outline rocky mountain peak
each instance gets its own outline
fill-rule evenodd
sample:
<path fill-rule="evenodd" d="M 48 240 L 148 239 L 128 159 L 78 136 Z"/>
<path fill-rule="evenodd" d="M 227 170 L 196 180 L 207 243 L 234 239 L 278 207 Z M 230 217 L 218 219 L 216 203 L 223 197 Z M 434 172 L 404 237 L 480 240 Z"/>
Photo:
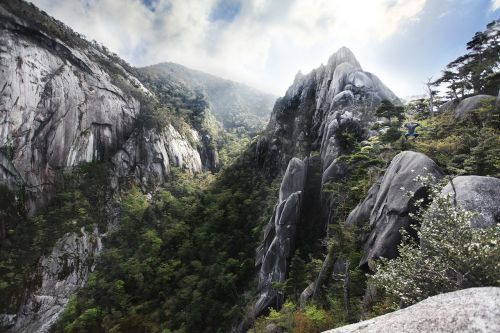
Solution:
<path fill-rule="evenodd" d="M 339 65 L 345 63 L 347 63 L 351 65 L 355 68 L 359 70 L 362 70 L 360 63 L 359 63 L 354 54 L 348 47 L 343 46 L 338 50 L 330 56 L 329 61 L 328 59 L 327 67 L 334 69 Z"/>
<path fill-rule="evenodd" d="M 367 123 L 374 120 L 374 111 L 382 100 L 398 101 L 397 96 L 374 74 L 364 71 L 351 50 L 346 47 L 342 47 L 330 57 L 326 66 L 322 65 L 307 74 L 298 73 L 293 83 L 282 98 L 278 99 L 275 105 L 268 128 L 268 137 L 269 141 L 267 146 L 261 142 L 258 146 L 266 156 L 260 160 L 270 169 L 270 174 L 283 173 L 290 159 L 295 156 L 303 158 L 313 151 L 319 151 L 322 157 L 325 170 L 339 153 L 334 137 L 335 132 L 342 126 L 351 121 L 359 122 L 360 128 L 367 128 Z"/>

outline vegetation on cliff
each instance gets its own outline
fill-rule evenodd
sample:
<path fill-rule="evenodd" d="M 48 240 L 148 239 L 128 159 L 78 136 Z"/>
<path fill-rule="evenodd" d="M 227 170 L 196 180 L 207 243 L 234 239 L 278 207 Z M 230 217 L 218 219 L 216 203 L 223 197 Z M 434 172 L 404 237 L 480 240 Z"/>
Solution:
<path fill-rule="evenodd" d="M 121 227 L 104 242 L 105 247 L 96 270 L 91 276 L 88 283 L 73 299 L 54 329 L 57 332 L 195 332 L 227 332 L 236 319 L 241 316 L 254 280 L 254 252 L 259 239 L 261 226 L 273 208 L 268 204 L 276 195 L 277 187 L 254 168 L 252 154 L 247 151 L 215 178 L 209 174 L 202 174 L 193 178 L 178 170 L 173 172 L 169 182 L 159 189 L 148 199 L 132 182 L 123 197 Z"/>

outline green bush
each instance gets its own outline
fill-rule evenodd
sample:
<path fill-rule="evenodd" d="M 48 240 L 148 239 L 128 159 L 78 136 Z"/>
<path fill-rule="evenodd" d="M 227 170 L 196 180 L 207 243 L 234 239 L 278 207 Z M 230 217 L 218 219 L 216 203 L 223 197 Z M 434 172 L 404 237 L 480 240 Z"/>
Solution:
<path fill-rule="evenodd" d="M 454 205 L 451 195 L 440 197 L 440 186 L 430 184 L 434 181 L 429 177 L 425 181 L 434 199 L 432 205 L 415 216 L 421 225 L 418 234 L 420 242 L 416 241 L 405 234 L 399 249 L 399 257 L 392 260 L 381 259 L 376 265 L 376 272 L 371 278 L 372 282 L 383 289 L 394 305 L 407 306 L 433 295 L 441 293 L 469 287 L 492 286 L 500 286 L 500 247 L 497 242 L 500 237 L 500 225 L 480 229 L 472 228 L 470 224 L 475 213 L 468 212 Z M 421 204 L 423 200 L 417 200 L 417 204 Z"/>

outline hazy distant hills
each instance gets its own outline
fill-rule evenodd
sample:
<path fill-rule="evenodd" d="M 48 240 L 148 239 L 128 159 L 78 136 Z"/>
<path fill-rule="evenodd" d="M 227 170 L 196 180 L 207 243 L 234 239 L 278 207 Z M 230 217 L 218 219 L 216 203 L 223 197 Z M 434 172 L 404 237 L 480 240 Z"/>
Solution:
<path fill-rule="evenodd" d="M 221 122 L 226 130 L 231 131 L 245 130 L 245 132 L 257 132 L 264 128 L 268 121 L 276 97 L 245 85 L 221 78 L 199 71 L 191 69 L 175 63 L 167 62 L 141 68 L 140 67 L 139 71 L 151 77 L 152 76 L 157 80 L 178 81 L 190 88 L 201 93 L 206 96 L 212 107 L 212 110 L 217 120 Z"/>

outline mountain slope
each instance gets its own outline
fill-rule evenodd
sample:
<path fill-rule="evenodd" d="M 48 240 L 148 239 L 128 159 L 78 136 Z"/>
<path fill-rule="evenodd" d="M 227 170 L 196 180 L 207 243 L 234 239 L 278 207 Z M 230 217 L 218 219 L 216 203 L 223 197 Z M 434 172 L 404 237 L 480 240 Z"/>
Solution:
<path fill-rule="evenodd" d="M 268 122 L 269 116 L 276 98 L 272 95 L 263 93 L 257 90 L 236 82 L 225 80 L 203 72 L 190 69 L 174 63 L 163 63 L 141 68 L 140 67 L 139 72 L 151 78 L 156 82 L 160 84 L 161 80 L 176 80 L 184 84 L 194 90 L 200 92 L 206 96 L 208 101 L 217 120 L 222 123 L 225 130 L 230 131 L 243 130 L 251 134 L 255 134 L 261 131 Z"/>
<path fill-rule="evenodd" d="M 2 199 L 2 218 L 0 222 L 0 272 L 2 325 L 12 326 L 14 331 L 47 331 L 67 304 L 69 297 L 85 283 L 102 248 L 103 238 L 118 228 L 121 222 L 121 191 L 131 182 L 140 186 L 143 191 L 153 191 L 171 178 L 172 167 L 192 175 L 205 171 L 214 171 L 219 167 L 218 151 L 225 143 L 218 141 L 223 133 L 215 121 L 210 104 L 205 95 L 174 77 L 162 78 L 160 83 L 168 87 L 167 92 L 157 88 L 138 71 L 102 46 L 86 40 L 68 27 L 23 1 L 7 0 L 0 3 L 0 120 L 0 192 Z"/>

